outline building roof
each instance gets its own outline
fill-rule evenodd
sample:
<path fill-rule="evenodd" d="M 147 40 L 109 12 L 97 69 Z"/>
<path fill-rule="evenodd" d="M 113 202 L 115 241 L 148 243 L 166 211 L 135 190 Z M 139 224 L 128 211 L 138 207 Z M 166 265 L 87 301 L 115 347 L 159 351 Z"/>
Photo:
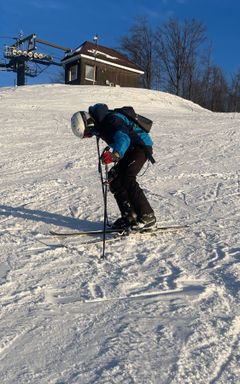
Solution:
<path fill-rule="evenodd" d="M 134 63 L 129 60 L 128 58 L 117 51 L 113 49 L 109 48 L 87 41 L 86 41 L 77 48 L 69 52 L 67 52 L 62 60 L 63 64 L 66 64 L 76 60 L 78 58 L 84 57 L 94 61 L 106 63 L 111 65 L 129 70 L 135 72 L 142 74 L 144 73 L 141 68 Z"/>

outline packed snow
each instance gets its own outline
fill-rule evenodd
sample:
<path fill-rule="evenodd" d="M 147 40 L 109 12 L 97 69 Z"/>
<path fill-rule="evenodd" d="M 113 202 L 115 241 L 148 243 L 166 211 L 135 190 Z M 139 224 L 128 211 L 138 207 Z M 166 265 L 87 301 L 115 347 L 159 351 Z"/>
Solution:
<path fill-rule="evenodd" d="M 239 336 L 240 332 L 239 287 L 240 274 L 238 262 L 240 255 L 240 172 L 239 168 L 240 114 L 213 113 L 176 96 L 152 90 L 90 86 L 39 85 L 0 89 L 0 170 L 1 178 L 0 229 L 0 384 L 235 384 L 240 382 Z M 102 252 L 102 237 L 55 238 L 49 234 L 49 230 L 70 231 L 103 228 L 103 200 L 95 138 L 80 140 L 71 133 L 70 116 L 78 110 L 85 110 L 95 102 L 105 102 L 111 108 L 132 104 L 137 112 L 151 118 L 154 122 L 151 133 L 153 139 L 156 164 L 145 166 L 138 178 L 155 211 L 159 224 L 166 225 L 190 224 L 188 228 L 164 233 L 138 234 L 111 240 L 109 234 L 106 246 L 107 261 L 99 262 Z M 119 216 L 114 198 L 108 193 L 108 215 L 111 222 Z"/>

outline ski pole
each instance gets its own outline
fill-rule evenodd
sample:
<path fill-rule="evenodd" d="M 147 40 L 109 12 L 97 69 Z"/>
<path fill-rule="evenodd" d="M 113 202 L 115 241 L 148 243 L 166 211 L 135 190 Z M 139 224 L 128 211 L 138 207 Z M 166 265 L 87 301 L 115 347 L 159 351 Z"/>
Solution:
<path fill-rule="evenodd" d="M 109 166 L 105 165 L 105 180 L 103 188 L 104 188 L 104 214 L 103 231 L 103 243 L 101 259 L 105 259 L 106 258 L 105 254 L 106 236 L 107 217 L 107 201 L 108 183 L 108 167 Z"/>
<path fill-rule="evenodd" d="M 101 164 L 101 157 L 99 143 L 99 137 L 96 137 L 97 148 L 98 154 L 98 171 L 100 175 L 102 188 L 103 196 L 104 198 L 104 185 L 103 176 Z"/>
<path fill-rule="evenodd" d="M 105 196 L 104 179 L 102 170 L 101 161 L 101 156 L 99 142 L 99 137 L 96 137 L 97 148 L 98 154 L 98 171 L 100 175 L 102 190 L 103 197 L 103 201 L 105 201 Z M 106 217 L 106 224 L 109 225 L 108 214 Z M 103 152 L 104 153 L 109 147 L 106 147 Z"/>

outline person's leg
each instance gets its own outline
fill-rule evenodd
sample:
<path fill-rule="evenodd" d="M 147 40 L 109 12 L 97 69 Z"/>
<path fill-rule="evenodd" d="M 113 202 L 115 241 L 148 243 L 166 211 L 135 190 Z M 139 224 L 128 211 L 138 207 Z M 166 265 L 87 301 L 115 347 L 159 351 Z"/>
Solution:
<path fill-rule="evenodd" d="M 130 225 L 136 221 L 137 214 L 135 212 L 130 202 L 128 192 L 123 182 L 124 177 L 127 168 L 129 164 L 128 157 L 129 153 L 127 152 L 123 158 L 110 170 L 109 175 L 109 179 L 113 181 L 110 182 L 110 190 L 113 194 L 120 211 L 121 217 L 114 222 L 113 226 L 119 228 Z"/>
<path fill-rule="evenodd" d="M 135 220 L 136 218 L 141 219 L 145 215 L 149 215 L 155 218 L 153 210 L 150 205 L 143 191 L 136 180 L 136 175 L 140 172 L 147 159 L 144 150 L 140 148 L 135 148 L 135 149 L 126 153 L 123 159 L 114 167 L 112 172 L 115 172 L 115 177 L 110 185 L 110 189 L 114 196 L 116 200 L 122 215 L 122 217 L 129 217 Z"/>
<path fill-rule="evenodd" d="M 122 177 L 122 184 L 127 191 L 130 203 L 136 213 L 138 218 L 140 218 L 146 214 L 152 214 L 153 210 L 151 206 L 142 189 L 136 179 L 138 174 L 141 170 L 147 159 L 144 150 L 140 148 L 136 148 L 129 154 L 128 159 L 128 165 L 125 169 L 125 171 Z"/>

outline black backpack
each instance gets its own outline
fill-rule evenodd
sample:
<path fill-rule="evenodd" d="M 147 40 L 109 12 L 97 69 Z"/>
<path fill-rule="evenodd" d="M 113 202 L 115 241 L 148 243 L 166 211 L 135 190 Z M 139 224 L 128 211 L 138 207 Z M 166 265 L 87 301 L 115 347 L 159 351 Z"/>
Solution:
<path fill-rule="evenodd" d="M 149 133 L 153 123 L 152 120 L 138 114 L 137 115 L 132 106 L 125 106 L 121 108 L 117 108 L 110 112 L 115 112 L 120 113 L 136 124 L 146 132 Z M 133 134 L 138 138 L 139 142 L 145 150 L 146 155 L 147 157 L 151 162 L 154 165 L 155 161 L 149 149 L 138 136 L 137 133 L 131 132 L 132 136 Z"/>
<path fill-rule="evenodd" d="M 143 116 L 136 113 L 132 106 L 122 106 L 124 107 L 114 109 L 114 112 L 117 112 L 122 114 L 128 118 L 129 120 L 134 122 L 146 132 L 149 133 L 151 129 L 153 122 L 153 121 Z"/>

